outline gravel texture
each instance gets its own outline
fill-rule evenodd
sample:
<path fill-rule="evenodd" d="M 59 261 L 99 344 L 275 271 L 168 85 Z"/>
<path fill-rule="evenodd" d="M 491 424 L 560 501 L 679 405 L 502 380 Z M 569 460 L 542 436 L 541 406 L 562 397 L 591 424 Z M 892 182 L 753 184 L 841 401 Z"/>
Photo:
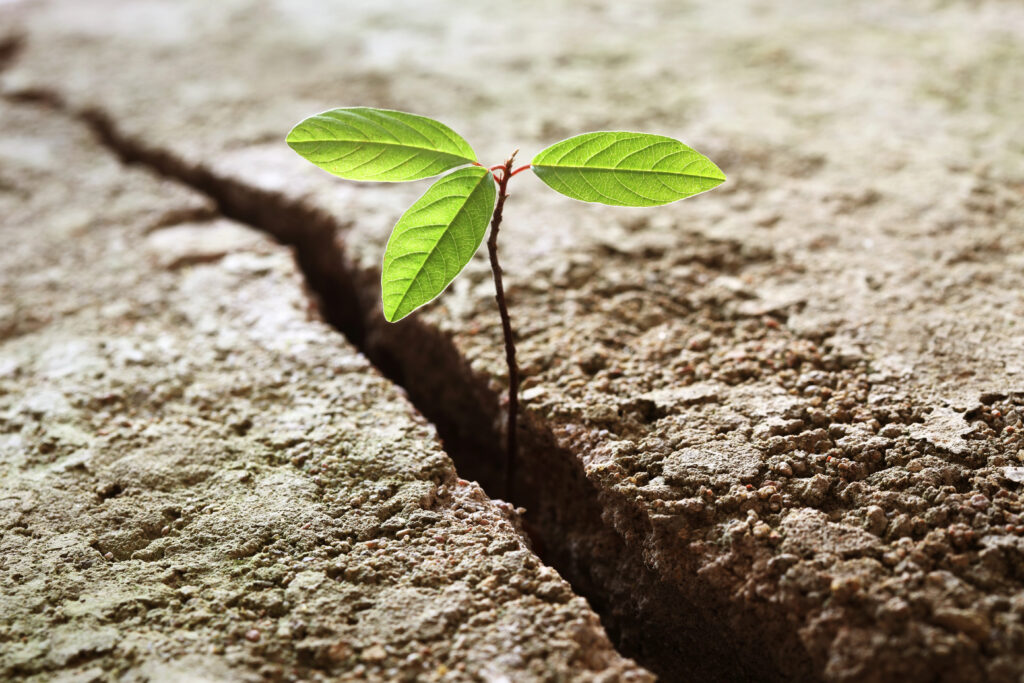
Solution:
<path fill-rule="evenodd" d="M 347 271 L 365 343 L 458 443 L 497 430 L 505 369 L 484 254 L 440 301 L 403 326 L 385 327 L 373 307 L 381 249 L 396 218 L 426 186 L 344 184 L 308 166 L 281 143 L 294 121 L 331 106 L 367 104 L 437 116 L 467 137 L 485 161 L 497 162 L 518 146 L 526 158 L 553 141 L 584 130 L 641 129 L 677 136 L 711 156 L 731 179 L 711 194 L 658 210 L 623 210 L 572 203 L 526 175 L 515 178 L 502 235 L 503 262 L 525 378 L 524 466 L 520 497 L 543 551 L 600 607 L 623 644 L 669 678 L 695 674 L 834 680 L 1019 680 L 1024 673 L 1024 441 L 1024 300 L 1024 148 L 1019 134 L 1024 105 L 1024 8 L 1014 2 L 798 3 L 519 3 L 483 8 L 452 2 L 367 4 L 195 2 L 67 2 L 9 9 L 26 41 L 2 81 L 5 92 L 99 114 L 124 149 L 217 191 L 223 203 L 264 217 L 262 227 L 296 240 L 313 217 L 337 233 L 334 269 Z"/>
<path fill-rule="evenodd" d="M 540 562 L 518 533 L 512 507 L 489 500 L 477 485 L 458 478 L 432 427 L 341 335 L 320 321 L 289 250 L 247 227 L 217 216 L 209 199 L 147 171 L 123 166 L 80 122 L 38 105 L 0 103 L 0 208 L 5 244 L 0 256 L 0 680 L 76 681 L 411 680 L 652 680 L 651 676 L 614 652 L 596 616 L 555 571 Z"/>

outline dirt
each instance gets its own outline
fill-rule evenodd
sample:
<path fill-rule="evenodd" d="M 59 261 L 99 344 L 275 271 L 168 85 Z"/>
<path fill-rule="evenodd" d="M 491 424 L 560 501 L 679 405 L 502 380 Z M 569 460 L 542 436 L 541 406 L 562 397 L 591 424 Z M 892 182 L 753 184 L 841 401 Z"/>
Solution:
<path fill-rule="evenodd" d="M 614 652 L 596 616 L 560 576 L 528 549 L 512 507 L 489 500 L 477 485 L 458 478 L 433 429 L 369 362 L 319 317 L 290 251 L 250 228 L 219 216 L 206 197 L 145 170 L 124 167 L 84 124 L 40 105 L 0 103 L 0 205 L 6 241 L 0 262 L 0 677 L 6 680 L 125 681 L 208 680 L 651 680 L 650 675 Z"/>
<path fill-rule="evenodd" d="M 692 675 L 841 680 L 1018 680 L 1024 672 L 1022 447 L 1024 148 L 1017 132 L 1023 113 L 1024 10 L 1015 3 L 919 2 L 893 7 L 864 3 L 809 7 L 794 4 L 524 3 L 482 10 L 454 3 L 324 8 L 321 3 L 137 3 L 114 12 L 70 2 L 15 6 L 25 40 L 2 82 L 8 95 L 62 102 L 70 112 L 100 112 L 116 148 L 211 191 L 221 206 L 304 248 L 307 272 L 340 284 L 330 309 L 438 425 L 463 474 L 488 480 L 487 444 L 498 441 L 504 366 L 486 262 L 481 255 L 443 298 L 407 325 L 385 326 L 374 307 L 380 254 L 392 224 L 423 185 L 349 185 L 307 167 L 280 142 L 288 127 L 308 113 L 349 103 L 393 107 L 438 117 L 466 136 L 486 161 L 520 146 L 525 156 L 584 129 L 642 129 L 681 137 L 716 160 L 731 180 L 713 193 L 673 206 L 640 212 L 574 204 L 525 175 L 511 190 L 501 248 L 523 372 L 526 418 L 519 498 L 544 555 L 598 606 L 622 647 L 671 679 Z"/>

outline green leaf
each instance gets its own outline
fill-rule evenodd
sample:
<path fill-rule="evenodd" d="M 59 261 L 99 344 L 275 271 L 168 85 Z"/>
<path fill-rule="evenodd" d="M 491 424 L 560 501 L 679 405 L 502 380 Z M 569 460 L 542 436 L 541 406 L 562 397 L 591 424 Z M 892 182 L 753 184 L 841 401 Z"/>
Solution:
<path fill-rule="evenodd" d="M 288 145 L 303 157 L 330 173 L 351 180 L 376 181 L 409 181 L 435 176 L 450 169 L 476 161 L 476 155 L 467 142 L 444 124 L 425 117 L 397 111 L 357 107 L 334 109 L 303 120 L 290 131 L 286 139 Z"/>
<path fill-rule="evenodd" d="M 458 170 L 440 179 L 404 213 L 396 225 L 386 247 L 382 271 L 382 295 L 384 316 L 387 321 L 395 322 L 440 295 L 470 260 L 482 241 L 494 208 L 496 192 L 491 173 L 486 169 L 475 166 Z"/>
<path fill-rule="evenodd" d="M 709 159 L 677 140 L 663 136 L 628 132 L 597 132 L 579 135 L 557 143 L 538 153 L 532 162 L 532 170 L 539 178 L 553 189 L 574 199 L 620 206 L 653 206 L 669 203 L 706 191 L 724 182 L 726 176 Z"/>

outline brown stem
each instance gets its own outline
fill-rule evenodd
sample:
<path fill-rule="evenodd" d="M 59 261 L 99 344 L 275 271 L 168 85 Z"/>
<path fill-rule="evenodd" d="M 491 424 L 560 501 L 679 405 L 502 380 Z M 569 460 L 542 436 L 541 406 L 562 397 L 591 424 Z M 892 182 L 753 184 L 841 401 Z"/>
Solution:
<path fill-rule="evenodd" d="M 507 185 L 512 175 L 512 166 L 516 153 L 514 152 L 501 168 L 502 174 L 498 182 L 498 198 L 492 218 L 488 246 L 490 261 L 496 292 L 495 297 L 501 317 L 509 379 L 507 441 L 504 478 L 505 496 L 508 501 L 512 499 L 515 474 L 518 398 L 519 376 L 516 361 L 513 334 L 502 282 L 502 270 L 498 262 L 497 239 L 504 203 L 508 196 Z"/>

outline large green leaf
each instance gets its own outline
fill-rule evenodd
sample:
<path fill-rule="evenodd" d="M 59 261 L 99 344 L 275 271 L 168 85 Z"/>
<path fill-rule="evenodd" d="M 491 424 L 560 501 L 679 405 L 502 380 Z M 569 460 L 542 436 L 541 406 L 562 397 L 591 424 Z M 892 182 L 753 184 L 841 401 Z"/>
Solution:
<path fill-rule="evenodd" d="M 725 181 L 725 175 L 709 159 L 677 140 L 663 136 L 626 132 L 597 132 L 579 135 L 557 143 L 538 153 L 531 163 L 532 169 L 542 181 L 560 193 L 579 200 L 621 206 L 653 206 L 669 203 L 706 191 Z"/>
<path fill-rule="evenodd" d="M 409 181 L 435 176 L 447 170 L 476 161 L 476 155 L 467 142 L 444 124 L 425 117 L 402 112 L 361 107 L 335 109 L 305 119 L 292 129 L 286 138 L 287 144 L 303 157 L 332 174 L 351 180 L 378 181 Z"/>
<path fill-rule="evenodd" d="M 386 247 L 382 271 L 382 295 L 384 316 L 390 323 L 399 320 L 439 295 L 467 264 L 481 243 L 494 208 L 496 192 L 491 173 L 486 169 L 474 166 L 458 170 L 440 179 L 404 213 L 396 225 Z"/>

